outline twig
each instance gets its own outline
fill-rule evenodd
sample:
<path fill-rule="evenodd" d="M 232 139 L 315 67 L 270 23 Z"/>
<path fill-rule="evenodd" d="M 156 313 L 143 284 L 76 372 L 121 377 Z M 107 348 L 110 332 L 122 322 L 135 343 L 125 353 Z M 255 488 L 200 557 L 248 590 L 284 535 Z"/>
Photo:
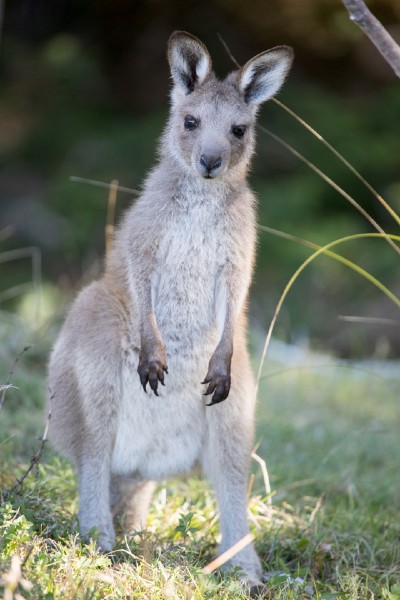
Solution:
<path fill-rule="evenodd" d="M 29 345 L 24 347 L 22 351 L 18 354 L 13 363 L 10 369 L 8 374 L 6 383 L 0 387 L 2 394 L 0 398 L 0 412 L 3 406 L 7 389 L 14 386 L 11 385 L 11 381 L 15 371 L 16 366 L 24 353 L 28 351 L 32 347 Z"/>
<path fill-rule="evenodd" d="M 354 22 L 365 33 L 399 78 L 400 78 L 400 47 L 375 16 L 371 12 L 365 4 L 363 0 L 342 0 L 350 16 L 350 20 Z"/>
<path fill-rule="evenodd" d="M 0 391 L 3 392 L 8 389 L 12 388 L 15 389 L 19 389 L 16 386 L 12 385 L 0 385 Z"/>
<path fill-rule="evenodd" d="M 35 454 L 31 457 L 29 466 L 22 476 L 21 478 L 17 479 L 16 483 L 11 489 L 6 492 L 5 497 L 7 498 L 17 490 L 23 483 L 29 474 L 33 469 L 40 462 L 47 439 L 48 431 L 51 418 L 52 410 L 52 401 L 55 395 L 50 395 L 49 402 L 49 409 L 48 413 L 45 427 L 43 435 L 41 439 L 39 447 Z"/>

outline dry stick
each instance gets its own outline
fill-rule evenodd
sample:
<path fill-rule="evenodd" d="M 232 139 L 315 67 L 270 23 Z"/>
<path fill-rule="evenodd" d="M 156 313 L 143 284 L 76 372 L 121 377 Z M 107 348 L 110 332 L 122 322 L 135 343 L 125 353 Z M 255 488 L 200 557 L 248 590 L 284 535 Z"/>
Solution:
<path fill-rule="evenodd" d="M 31 347 L 29 344 L 28 346 L 24 347 L 22 351 L 18 354 L 13 363 L 9 371 L 6 383 L 5 385 L 1 386 L 2 394 L 0 398 L 0 411 L 2 408 L 4 403 L 6 391 L 11 387 L 15 387 L 11 385 L 11 380 L 14 374 L 16 366 L 18 363 L 23 354 L 28 351 Z"/>
<path fill-rule="evenodd" d="M 342 0 L 350 16 L 350 19 L 360 27 L 394 71 L 396 75 L 400 78 L 400 47 L 379 21 L 366 6 L 363 0 Z"/>
<path fill-rule="evenodd" d="M 113 180 L 110 185 L 109 192 L 107 210 L 107 215 L 105 232 L 106 244 L 106 254 L 108 254 L 112 247 L 113 241 L 114 232 L 115 210 L 116 202 L 117 198 L 118 184 L 119 184 L 118 180 Z"/>
<path fill-rule="evenodd" d="M 207 574 L 211 573 L 223 565 L 255 539 L 254 535 L 249 533 L 240 540 L 230 548 L 208 564 L 202 570 L 203 573 Z"/>
<path fill-rule="evenodd" d="M 19 389 L 15 386 L 10 384 L 4 384 L 0 385 L 0 392 L 2 392 L 11 388 L 15 389 Z"/>
<path fill-rule="evenodd" d="M 258 128 L 271 137 L 299 159 L 303 162 L 347 200 L 372 224 L 374 228 L 384 235 L 389 244 L 400 254 L 400 248 L 386 235 L 384 231 L 368 213 L 348 194 L 321 170 L 309 161 L 294 148 L 277 135 L 259 124 Z M 362 176 L 354 167 L 315 130 L 295 113 L 278 100 L 271 98 L 275 103 L 286 111 L 309 131 L 330 150 L 334 153 L 334 155 L 348 167 L 351 171 L 383 205 L 397 222 L 400 225 L 400 217 L 378 193 Z M 230 51 L 225 41 L 219 34 L 219 38 L 232 62 L 239 68 L 241 67 Z"/>
<path fill-rule="evenodd" d="M 48 432 L 52 411 L 52 401 L 55 395 L 50 395 L 49 402 L 49 409 L 46 422 L 44 431 L 39 448 L 38 449 L 35 454 L 31 457 L 29 466 L 22 476 L 21 478 L 17 479 L 16 483 L 11 489 L 6 492 L 5 497 L 8 497 L 16 491 L 23 483 L 29 474 L 33 469 L 40 462 L 47 439 Z"/>

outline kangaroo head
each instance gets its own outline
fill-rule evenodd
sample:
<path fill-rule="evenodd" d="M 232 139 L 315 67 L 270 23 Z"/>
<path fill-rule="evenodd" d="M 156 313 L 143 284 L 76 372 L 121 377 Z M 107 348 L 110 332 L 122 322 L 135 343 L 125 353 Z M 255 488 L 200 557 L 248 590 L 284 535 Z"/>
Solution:
<path fill-rule="evenodd" d="M 275 95 L 282 85 L 293 61 L 293 50 L 287 46 L 278 46 L 262 53 L 249 60 L 243 67 L 231 73 L 223 80 L 218 80 L 213 72 L 210 55 L 202 42 L 190 34 L 178 31 L 171 35 L 168 45 L 168 56 L 173 82 L 171 115 L 168 130 L 169 151 L 184 169 L 195 173 L 199 176 L 210 179 L 222 176 L 229 171 L 236 170 L 242 173 L 246 168 L 254 148 L 254 128 L 257 109 L 261 103 Z"/>

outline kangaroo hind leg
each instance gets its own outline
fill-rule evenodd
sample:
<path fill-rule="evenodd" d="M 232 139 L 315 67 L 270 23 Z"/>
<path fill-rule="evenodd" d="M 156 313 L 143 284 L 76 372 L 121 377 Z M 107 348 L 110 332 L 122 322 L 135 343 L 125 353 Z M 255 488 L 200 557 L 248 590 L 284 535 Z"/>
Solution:
<path fill-rule="evenodd" d="M 112 514 L 116 516 L 121 516 L 122 522 L 122 526 L 125 532 L 130 533 L 142 530 L 146 528 L 148 513 L 156 482 L 139 480 L 135 478 L 113 475 L 111 481 L 110 497 Z"/>

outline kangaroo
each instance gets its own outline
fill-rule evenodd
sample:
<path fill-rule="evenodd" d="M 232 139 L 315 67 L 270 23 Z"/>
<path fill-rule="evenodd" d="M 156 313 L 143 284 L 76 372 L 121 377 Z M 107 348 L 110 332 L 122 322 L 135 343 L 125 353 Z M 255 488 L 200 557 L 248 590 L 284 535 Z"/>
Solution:
<path fill-rule="evenodd" d="M 219 551 L 224 552 L 249 532 L 247 513 L 247 486 L 254 427 L 255 387 L 246 344 L 246 301 L 252 274 L 256 239 L 255 198 L 245 182 L 255 142 L 255 122 L 258 106 L 278 92 L 292 63 L 292 48 L 280 46 L 259 54 L 221 81 L 213 74 L 210 56 L 204 44 L 189 33 L 174 32 L 168 42 L 168 58 L 173 82 L 170 116 L 160 142 L 158 162 L 145 180 L 141 195 L 127 211 L 107 256 L 104 275 L 81 291 L 71 307 L 51 355 L 49 367 L 49 388 L 53 396 L 50 434 L 56 447 L 73 461 L 78 473 L 80 500 L 78 516 L 81 534 L 87 538 L 96 529 L 101 550 L 110 551 L 116 542 L 112 515 L 124 513 L 127 531 L 143 529 L 156 480 L 191 471 L 198 464 L 215 489 L 219 508 L 222 540 Z M 251 543 L 232 558 L 230 564 L 239 567 L 246 585 L 259 585 L 262 572 L 259 559 Z"/>

